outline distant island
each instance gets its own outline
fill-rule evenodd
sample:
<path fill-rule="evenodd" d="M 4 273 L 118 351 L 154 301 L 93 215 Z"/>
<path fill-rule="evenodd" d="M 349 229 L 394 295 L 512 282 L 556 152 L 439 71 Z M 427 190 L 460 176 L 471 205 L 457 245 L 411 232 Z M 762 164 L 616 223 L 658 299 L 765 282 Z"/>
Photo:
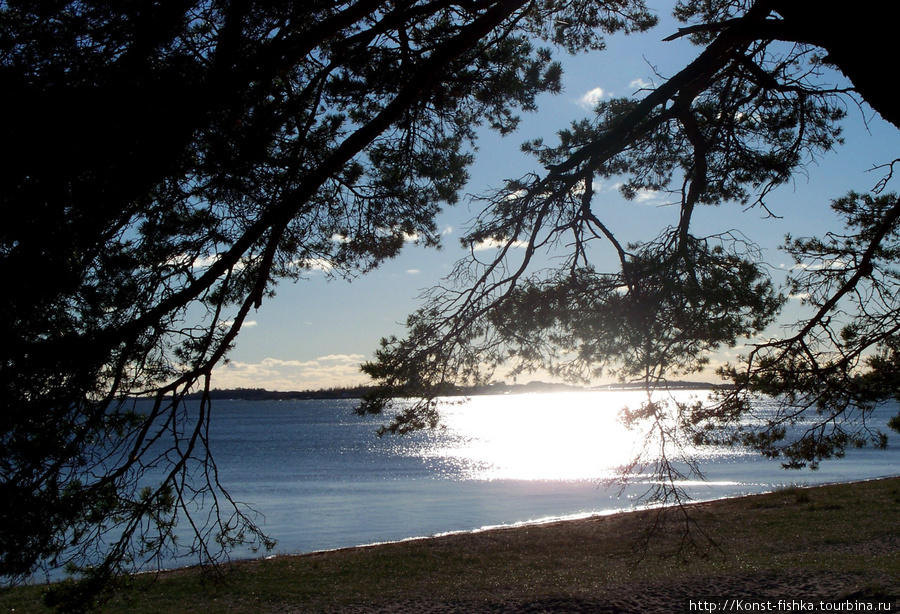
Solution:
<path fill-rule="evenodd" d="M 374 386 L 360 385 L 351 387 L 333 387 L 324 389 L 296 391 L 272 391 L 260 388 L 211 389 L 208 397 L 215 400 L 307 400 L 330 399 L 358 399 L 375 388 Z M 621 383 L 590 387 L 575 386 L 567 384 L 535 381 L 523 384 L 508 384 L 504 382 L 495 382 L 479 386 L 464 386 L 454 387 L 447 392 L 447 396 L 468 396 L 560 392 L 582 392 L 612 390 L 635 390 L 644 388 L 643 383 Z M 679 390 L 704 390 L 723 386 L 704 382 L 694 382 L 676 381 L 666 383 L 666 389 Z M 186 399 L 200 399 L 203 393 L 197 392 L 186 395 Z"/>

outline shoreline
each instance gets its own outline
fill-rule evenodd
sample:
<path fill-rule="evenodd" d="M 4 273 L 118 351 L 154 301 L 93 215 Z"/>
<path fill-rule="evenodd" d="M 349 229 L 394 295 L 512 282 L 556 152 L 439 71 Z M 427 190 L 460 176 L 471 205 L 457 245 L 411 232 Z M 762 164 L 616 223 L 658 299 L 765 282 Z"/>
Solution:
<path fill-rule="evenodd" d="M 714 538 L 714 546 L 703 542 L 702 533 L 695 534 L 698 548 L 678 554 L 683 519 L 678 508 L 655 508 L 450 534 L 234 563 L 226 578 L 229 585 L 248 587 L 259 578 L 267 578 L 285 594 L 272 597 L 271 607 L 248 611 L 380 614 L 511 614 L 515 612 L 596 614 L 681 611 L 684 600 L 697 597 L 733 597 L 745 599 L 886 599 L 894 612 L 900 604 L 900 475 L 809 487 L 788 487 L 772 492 L 690 503 L 685 507 L 699 523 L 695 528 Z M 645 551 L 639 548 L 649 526 L 661 512 L 665 519 Z"/>
<path fill-rule="evenodd" d="M 583 521 L 620 515 L 653 511 L 665 507 L 673 508 L 695 506 L 767 495 L 788 489 L 813 489 L 823 487 L 869 483 L 883 480 L 900 479 L 900 473 L 870 477 L 856 480 L 826 482 L 810 485 L 799 483 L 792 483 L 769 490 L 756 493 L 745 493 L 700 499 L 692 499 L 681 504 L 657 505 L 647 504 L 624 509 L 616 508 L 594 512 L 587 512 L 558 516 L 549 516 L 537 519 L 490 525 L 470 529 L 454 530 L 427 535 L 412 536 L 399 539 L 374 542 L 302 552 L 285 552 L 257 557 L 237 557 L 232 559 L 231 563 L 239 563 L 266 560 L 273 560 L 284 557 L 302 557 L 363 549 L 464 535 L 473 535 L 485 532 L 511 530 L 562 523 Z M 162 569 L 159 573 L 165 573 L 194 568 L 196 564 L 187 566 Z M 158 573 L 153 571 L 141 573 Z"/>
<path fill-rule="evenodd" d="M 900 605 L 900 475 L 827 485 L 791 486 L 772 492 L 690 503 L 683 508 L 656 508 L 514 526 L 307 553 L 232 562 L 214 582 L 193 566 L 135 578 L 135 589 L 116 597 L 103 611 L 112 614 L 213 613 L 232 614 L 335 614 L 349 612 L 356 614 L 613 614 L 686 612 L 688 599 L 794 600 L 808 604 L 820 600 L 850 600 L 854 603 L 883 603 L 897 612 Z M 28 586 L 0 592 L 0 611 L 50 613 L 41 603 L 42 586 Z M 658 529 L 648 540 L 646 531 Z M 685 541 L 685 527 L 693 541 Z"/>

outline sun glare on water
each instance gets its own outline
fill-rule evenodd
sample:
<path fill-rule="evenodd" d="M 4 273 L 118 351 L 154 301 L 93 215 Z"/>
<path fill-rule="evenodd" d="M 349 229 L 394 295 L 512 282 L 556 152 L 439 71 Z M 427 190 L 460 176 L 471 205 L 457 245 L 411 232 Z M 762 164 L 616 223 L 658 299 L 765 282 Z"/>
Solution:
<path fill-rule="evenodd" d="M 492 480 L 593 480 L 611 477 L 617 468 L 631 459 L 639 434 L 631 432 L 617 421 L 618 411 L 626 405 L 633 405 L 640 400 L 633 392 L 593 394 L 574 392 L 473 397 L 469 402 L 445 407 L 442 411 L 442 420 L 446 430 L 440 441 L 428 454 L 452 463 L 469 479 Z"/>

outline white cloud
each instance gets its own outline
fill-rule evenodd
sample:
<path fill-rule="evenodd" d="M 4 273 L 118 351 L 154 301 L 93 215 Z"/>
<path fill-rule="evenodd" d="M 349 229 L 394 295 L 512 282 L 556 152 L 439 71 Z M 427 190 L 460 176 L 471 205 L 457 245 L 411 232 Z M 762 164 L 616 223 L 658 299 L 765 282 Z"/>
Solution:
<path fill-rule="evenodd" d="M 666 192 L 644 189 L 636 190 L 632 201 L 641 204 L 662 204 L 666 198 Z M 625 184 L 622 182 L 599 182 L 595 187 L 595 193 L 621 193 L 621 189 Z"/>
<path fill-rule="evenodd" d="M 510 242 L 513 248 L 523 248 L 529 244 L 525 241 L 513 241 L 511 242 L 498 240 L 493 238 L 488 238 L 473 245 L 472 247 L 473 251 L 482 251 L 492 249 L 500 249 L 504 247 Z"/>
<path fill-rule="evenodd" d="M 405 243 L 414 243 L 420 240 L 419 234 L 415 232 L 410 233 L 399 229 L 400 228 L 394 228 L 380 227 L 376 232 L 379 236 L 386 237 L 395 235 L 398 231 Z"/>
<path fill-rule="evenodd" d="M 364 360 L 365 356 L 361 354 L 332 354 L 315 359 L 318 361 L 335 362 L 344 362 L 351 361 L 360 362 Z"/>
<path fill-rule="evenodd" d="M 653 190 L 642 189 L 635 192 L 635 196 L 634 201 L 638 203 L 646 203 L 655 202 L 659 201 L 662 197 L 660 192 Z"/>
<path fill-rule="evenodd" d="M 234 325 L 235 321 L 232 319 L 228 320 L 220 321 L 218 325 L 222 328 L 228 328 Z M 242 325 L 242 329 L 245 328 L 257 326 L 259 322 L 252 320 L 248 320 L 250 321 L 245 321 Z"/>
<path fill-rule="evenodd" d="M 830 259 L 812 264 L 806 263 L 795 264 L 791 269 L 796 270 L 841 270 L 850 268 L 850 264 L 842 259 L 839 258 L 835 259 Z"/>
<path fill-rule="evenodd" d="M 583 95 L 579 100 L 580 105 L 587 109 L 592 109 L 607 95 L 601 87 L 595 87 Z"/>
<path fill-rule="evenodd" d="M 209 254 L 191 259 L 190 264 L 191 268 L 198 270 L 208 269 L 223 257 L 224 253 L 217 253 L 215 254 Z M 234 270 L 242 270 L 246 265 L 246 260 L 241 258 L 234 266 Z M 184 262 L 178 258 L 170 260 L 170 263 L 175 264 L 183 263 Z M 188 256 L 183 256 L 179 258 L 191 258 Z"/>
<path fill-rule="evenodd" d="M 194 259 L 192 264 L 192 268 L 197 269 L 203 269 L 208 268 L 214 264 L 219 258 L 218 254 L 214 255 L 208 255 L 200 257 Z"/>
<path fill-rule="evenodd" d="M 412 275 L 416 275 L 421 273 L 421 270 L 419 269 L 409 269 L 405 272 L 408 274 Z"/>
<path fill-rule="evenodd" d="M 213 375 L 213 386 L 220 388 L 262 388 L 281 391 L 316 389 L 340 386 L 351 386 L 366 382 L 367 378 L 359 371 L 359 365 L 367 358 L 361 354 L 335 354 L 308 360 L 287 360 L 276 358 L 266 358 L 259 362 L 253 363 L 234 361 L 217 367 Z"/>
<path fill-rule="evenodd" d="M 586 184 L 584 180 L 579 180 L 575 186 L 571 189 L 571 194 L 578 197 L 582 197 L 586 190 Z M 598 188 L 594 187 L 593 190 L 593 195 L 599 192 Z"/>
<path fill-rule="evenodd" d="M 294 261 L 294 264 L 303 269 L 327 272 L 331 271 L 334 267 L 333 263 L 329 260 L 324 258 L 306 258 Z"/>
<path fill-rule="evenodd" d="M 307 361 L 303 362 L 295 360 L 286 361 L 284 360 L 272 358 L 266 358 L 260 363 L 263 367 L 270 368 L 276 368 L 287 367 L 300 368 L 318 365 L 317 361 Z"/>

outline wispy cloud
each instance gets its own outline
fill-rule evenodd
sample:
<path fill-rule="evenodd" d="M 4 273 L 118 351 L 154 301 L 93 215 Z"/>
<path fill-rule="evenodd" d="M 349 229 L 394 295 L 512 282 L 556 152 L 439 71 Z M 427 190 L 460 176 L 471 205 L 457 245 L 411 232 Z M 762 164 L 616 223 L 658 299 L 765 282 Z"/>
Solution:
<path fill-rule="evenodd" d="M 186 254 L 182 254 L 172 257 L 167 260 L 166 264 L 172 267 L 181 268 L 190 268 L 194 270 L 203 270 L 209 268 L 222 258 L 223 254 L 218 253 L 214 254 L 208 254 L 197 256 Z M 246 264 L 244 260 L 240 260 L 232 267 L 237 270 L 244 268 Z"/>
<path fill-rule="evenodd" d="M 421 270 L 419 269 L 409 269 L 405 272 L 408 274 L 413 275 L 417 275 L 421 273 Z"/>
<path fill-rule="evenodd" d="M 629 87 L 633 88 L 637 90 L 648 89 L 653 87 L 653 83 L 646 81 L 642 78 L 638 78 L 629 83 Z"/>
<path fill-rule="evenodd" d="M 642 189 L 635 192 L 634 202 L 645 204 L 648 203 L 656 203 L 663 199 L 663 196 L 661 192 L 653 190 Z"/>
<path fill-rule="evenodd" d="M 664 203 L 667 196 L 665 192 L 645 189 L 635 190 L 634 197 L 632 201 L 639 204 L 650 204 L 655 205 Z M 624 182 L 601 182 L 594 187 L 596 193 L 621 193 Z"/>
<path fill-rule="evenodd" d="M 839 258 L 834 259 L 829 259 L 814 263 L 799 263 L 791 267 L 791 270 L 841 270 L 850 268 L 850 264 Z"/>
<path fill-rule="evenodd" d="M 213 386 L 220 388 L 265 388 L 269 390 L 295 390 L 316 389 L 340 386 L 350 386 L 365 382 L 367 378 L 359 371 L 359 365 L 367 358 L 361 354 L 333 354 L 309 360 L 288 360 L 270 357 L 254 363 L 236 361 L 227 363 L 216 368 L 213 377 Z"/>
<path fill-rule="evenodd" d="M 503 241 L 492 238 L 488 238 L 473 245 L 472 247 L 473 251 L 483 251 L 493 249 L 500 249 L 509 244 L 514 248 L 524 248 L 529 244 L 525 241 Z"/>
<path fill-rule="evenodd" d="M 220 321 L 218 325 L 222 328 L 229 328 L 234 325 L 235 321 L 232 319 L 228 320 Z M 242 328 L 254 327 L 258 325 L 258 322 L 254 320 L 243 321 Z"/>

